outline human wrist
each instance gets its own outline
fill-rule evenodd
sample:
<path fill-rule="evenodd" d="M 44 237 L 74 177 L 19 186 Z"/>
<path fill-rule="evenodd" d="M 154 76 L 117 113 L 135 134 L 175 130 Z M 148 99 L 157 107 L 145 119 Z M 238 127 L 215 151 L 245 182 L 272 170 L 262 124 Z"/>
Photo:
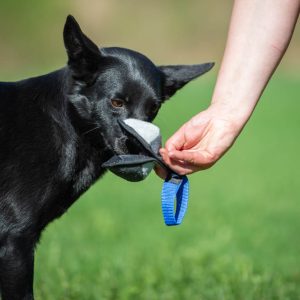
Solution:
<path fill-rule="evenodd" d="M 255 105 L 244 105 L 240 103 L 234 103 L 234 101 L 219 100 L 213 100 L 208 109 L 211 111 L 214 118 L 221 119 L 227 122 L 232 129 L 237 135 L 241 131 L 249 119 L 254 109 Z"/>
<path fill-rule="evenodd" d="M 254 110 L 260 96 L 250 92 L 246 96 L 243 92 L 241 93 L 233 92 L 229 93 L 228 90 L 226 93 L 215 90 L 211 103 L 210 108 L 222 118 L 229 120 L 241 129 L 247 122 L 251 116 L 253 111 Z"/>

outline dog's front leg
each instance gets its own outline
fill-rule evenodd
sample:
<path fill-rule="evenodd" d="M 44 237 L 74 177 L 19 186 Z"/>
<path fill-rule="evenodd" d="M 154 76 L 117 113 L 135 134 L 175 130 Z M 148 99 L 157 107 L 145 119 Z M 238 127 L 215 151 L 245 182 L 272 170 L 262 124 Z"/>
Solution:
<path fill-rule="evenodd" d="M 5 240 L 0 241 L 0 287 L 2 298 L 2 300 L 33 300 L 33 276 L 34 254 L 34 244 L 25 237 L 9 236 Z"/>

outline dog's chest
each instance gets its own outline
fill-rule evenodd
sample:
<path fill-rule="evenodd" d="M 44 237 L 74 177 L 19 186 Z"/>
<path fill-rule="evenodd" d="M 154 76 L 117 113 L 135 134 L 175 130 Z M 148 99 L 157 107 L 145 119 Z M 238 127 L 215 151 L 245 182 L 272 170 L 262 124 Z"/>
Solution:
<path fill-rule="evenodd" d="M 73 158 L 70 161 L 69 157 L 65 161 L 65 165 L 69 169 L 65 171 L 67 176 L 66 178 L 72 186 L 72 193 L 75 198 L 77 198 L 91 186 L 104 172 L 104 170 L 101 166 L 103 162 L 103 152 L 99 149 L 95 149 L 85 146 L 81 146 L 74 155 L 69 155 Z"/>
<path fill-rule="evenodd" d="M 99 173 L 94 162 L 91 159 L 86 160 L 86 161 L 84 166 L 74 174 L 72 182 L 72 186 L 73 192 L 75 195 L 79 195 L 89 188 L 92 184 L 97 178 L 97 173 Z"/>

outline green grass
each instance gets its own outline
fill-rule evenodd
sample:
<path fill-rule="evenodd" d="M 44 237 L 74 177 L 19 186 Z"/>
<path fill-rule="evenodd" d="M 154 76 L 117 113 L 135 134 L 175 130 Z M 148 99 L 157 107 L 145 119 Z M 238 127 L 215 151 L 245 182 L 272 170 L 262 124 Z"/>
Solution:
<path fill-rule="evenodd" d="M 188 211 L 182 225 L 177 227 L 165 227 L 160 208 L 160 193 L 162 182 L 153 174 L 145 181 L 138 183 L 129 183 L 109 173 L 96 184 L 61 218 L 47 228 L 37 249 L 35 283 L 36 298 L 41 300 L 96 299 L 147 299 L 151 300 L 234 299 L 300 299 L 300 157 L 300 78 L 280 76 L 272 81 L 254 115 L 235 145 L 221 161 L 210 170 L 190 176 L 191 193 Z M 165 139 L 188 118 L 208 105 L 213 84 L 211 75 L 191 84 L 165 105 L 155 123 L 161 127 Z"/>

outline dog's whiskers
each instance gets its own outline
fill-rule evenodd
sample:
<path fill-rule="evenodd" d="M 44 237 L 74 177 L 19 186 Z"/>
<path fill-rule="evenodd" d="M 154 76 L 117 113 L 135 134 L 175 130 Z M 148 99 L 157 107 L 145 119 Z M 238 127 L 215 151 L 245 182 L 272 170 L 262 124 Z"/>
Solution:
<path fill-rule="evenodd" d="M 83 133 L 83 135 L 85 135 L 95 130 L 100 129 L 100 127 L 98 126 L 95 127 Z"/>

